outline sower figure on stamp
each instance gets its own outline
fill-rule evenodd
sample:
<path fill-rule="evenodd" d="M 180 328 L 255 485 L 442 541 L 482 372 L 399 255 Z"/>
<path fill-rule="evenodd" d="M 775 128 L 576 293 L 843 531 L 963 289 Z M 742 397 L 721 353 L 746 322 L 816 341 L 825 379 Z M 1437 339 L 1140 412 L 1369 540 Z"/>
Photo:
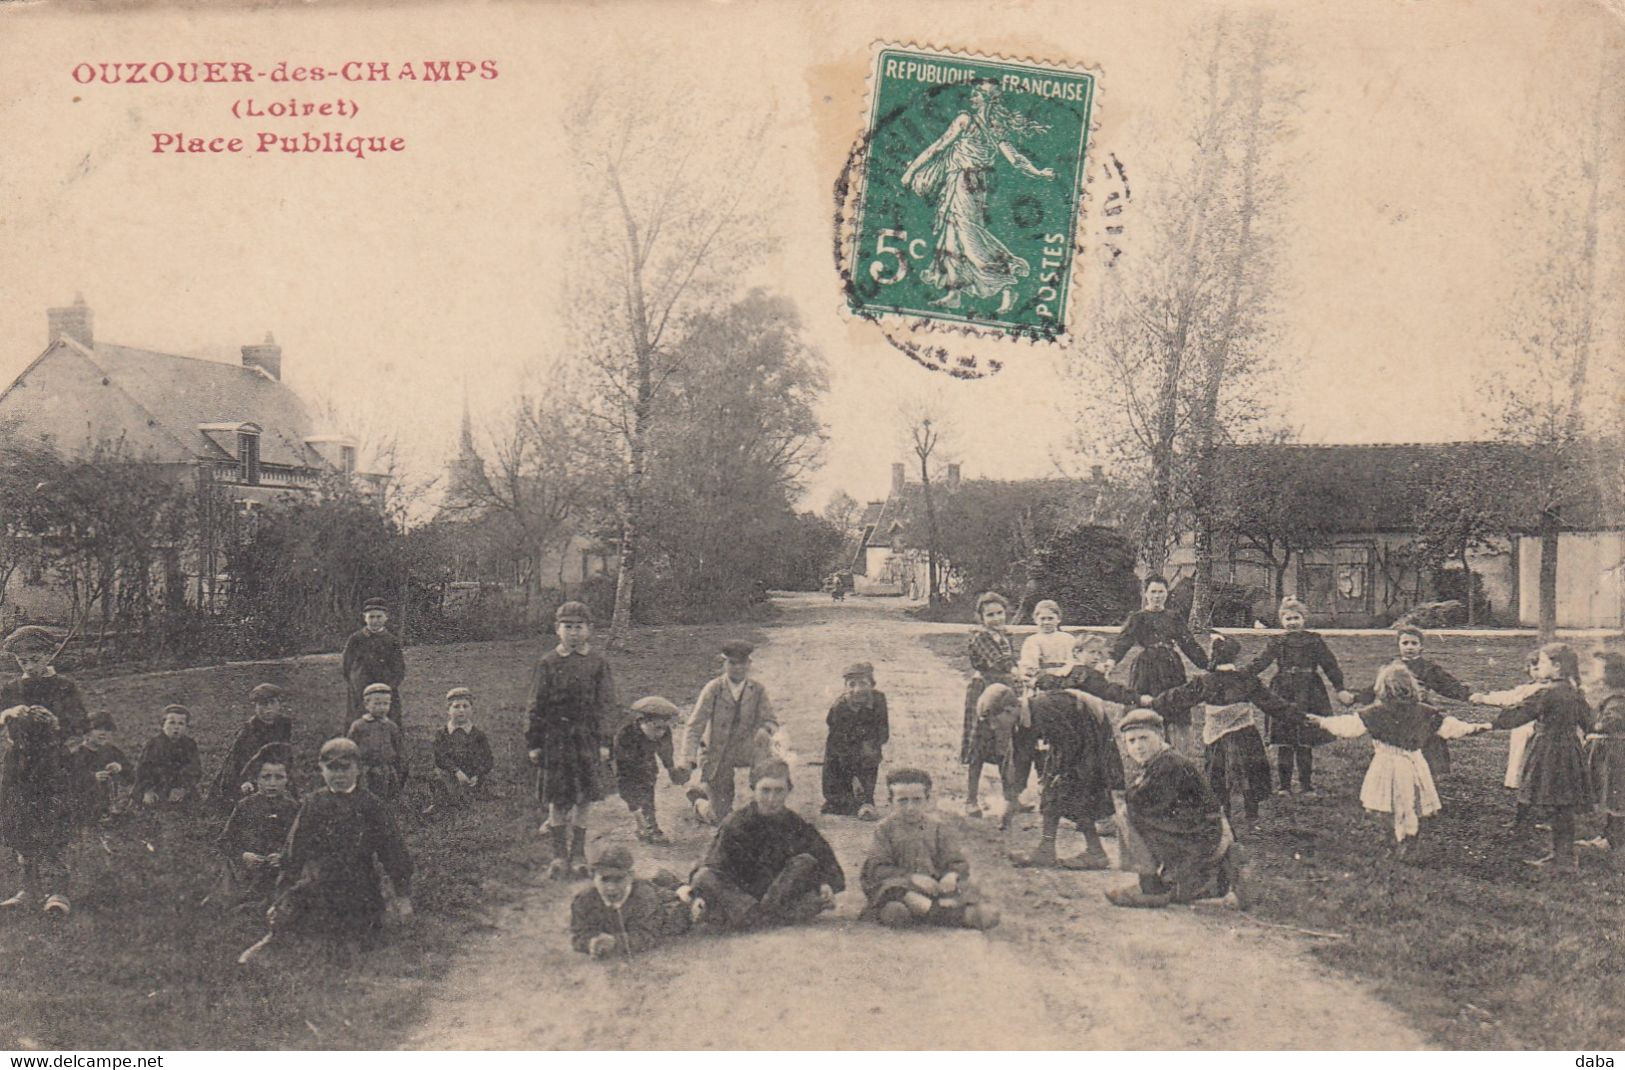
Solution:
<path fill-rule="evenodd" d="M 345 724 L 361 717 L 364 712 L 363 696 L 368 685 L 375 683 L 386 683 L 391 689 L 391 702 L 387 716 L 398 725 L 402 724 L 402 702 L 400 687 L 406 672 L 403 648 L 398 638 L 386 629 L 389 617 L 386 601 L 372 597 L 364 603 L 363 614 L 364 626 L 349 636 L 343 649 L 341 669 L 348 687 L 348 715 Z"/>
<path fill-rule="evenodd" d="M 700 768 L 700 784 L 688 792 L 697 816 L 704 824 L 719 824 L 733 809 L 737 771 L 749 769 L 772 752 L 772 737 L 779 729 L 766 688 L 748 675 L 753 646 L 740 640 L 723 644 L 724 673 L 705 684 L 686 722 L 683 741 L 678 751 L 678 770 Z"/>
<path fill-rule="evenodd" d="M 30 625 L 19 628 L 6 638 L 3 649 L 15 659 L 21 674 L 0 684 L 0 710 L 21 706 L 40 706 L 50 711 L 57 721 L 65 740 L 70 744 L 87 730 L 88 716 L 80 690 L 71 678 L 55 671 L 52 663 L 60 644 L 45 628 Z"/>
<path fill-rule="evenodd" d="M 752 768 L 750 776 L 753 801 L 721 822 L 705 857 L 678 895 L 693 906 L 695 919 L 731 929 L 781 925 L 810 920 L 833 906 L 835 894 L 845 888 L 844 874 L 829 844 L 816 828 L 785 805 L 793 786 L 787 764 L 780 759 L 766 759 Z"/>
<path fill-rule="evenodd" d="M 544 654 L 533 673 L 528 711 L 527 747 L 530 761 L 537 766 L 537 799 L 548 807 L 548 816 L 541 828 L 551 836 L 553 855 L 548 868 L 549 878 L 588 877 L 585 849 L 586 820 L 591 804 L 604 798 L 599 779 L 600 762 L 609 759 L 609 741 L 603 733 L 611 725 L 617 708 L 614 683 L 608 661 L 589 648 L 594 624 L 587 605 L 574 601 L 561 604 L 554 617 L 558 646 Z"/>

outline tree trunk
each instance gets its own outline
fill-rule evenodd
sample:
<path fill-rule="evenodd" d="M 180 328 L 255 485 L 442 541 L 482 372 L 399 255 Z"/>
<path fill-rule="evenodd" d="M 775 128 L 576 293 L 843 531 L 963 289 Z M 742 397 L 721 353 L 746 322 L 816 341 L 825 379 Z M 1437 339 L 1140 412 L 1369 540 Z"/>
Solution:
<path fill-rule="evenodd" d="M 1475 610 L 1474 583 L 1475 575 L 1469 563 L 1468 548 L 1463 546 L 1460 555 L 1460 561 L 1463 571 L 1466 593 L 1467 623 L 1469 627 L 1473 626 L 1477 623 Z"/>
<path fill-rule="evenodd" d="M 927 515 L 928 546 L 927 551 L 929 584 L 928 597 L 928 606 L 936 607 L 941 604 L 940 585 L 937 580 L 938 568 L 938 532 L 931 484 L 929 478 L 927 454 L 921 453 L 921 466 L 922 492 Z"/>
<path fill-rule="evenodd" d="M 1550 642 L 1555 638 L 1557 625 L 1558 571 L 1560 527 L 1560 515 L 1556 509 L 1546 509 L 1541 515 L 1538 533 L 1540 544 L 1540 555 L 1538 589 L 1538 621 L 1539 641 L 1544 644 Z"/>

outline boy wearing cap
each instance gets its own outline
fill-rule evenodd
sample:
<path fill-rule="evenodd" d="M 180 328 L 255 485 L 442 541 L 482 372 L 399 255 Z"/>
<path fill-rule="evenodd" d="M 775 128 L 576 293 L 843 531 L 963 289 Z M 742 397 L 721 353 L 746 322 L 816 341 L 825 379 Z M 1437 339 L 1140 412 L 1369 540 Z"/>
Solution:
<path fill-rule="evenodd" d="M 1138 871 L 1139 885 L 1107 891 L 1107 900 L 1120 907 L 1163 907 L 1172 902 L 1188 903 L 1203 898 L 1221 898 L 1234 891 L 1238 907 L 1246 909 L 1248 898 L 1241 858 L 1219 804 L 1205 777 L 1192 761 L 1166 743 L 1163 718 L 1151 709 L 1136 709 L 1124 717 L 1119 727 L 1126 751 L 1140 766 L 1126 793 L 1126 821 L 1122 838 L 1122 867 Z"/>
<path fill-rule="evenodd" d="M 403 736 L 399 723 L 389 719 L 392 693 L 387 684 L 373 683 L 364 688 L 363 715 L 351 724 L 347 733 L 349 738 L 356 743 L 362 767 L 362 785 L 379 798 L 387 800 L 395 798 L 405 784 L 408 772 Z"/>
<path fill-rule="evenodd" d="M 679 899 L 672 888 L 656 881 L 638 878 L 634 875 L 632 853 L 624 846 L 605 846 L 596 851 L 590 865 L 592 885 L 578 892 L 572 901 L 570 916 L 571 944 L 574 950 L 598 959 L 630 955 L 649 950 L 662 941 L 688 932 L 692 919 L 692 908 Z M 662 874 L 668 883 L 676 883 L 670 874 Z"/>
<path fill-rule="evenodd" d="M 89 718 L 87 735 L 70 752 L 74 761 L 94 783 L 96 788 L 93 818 L 99 820 L 105 819 L 121 809 L 134 780 L 135 766 L 113 740 L 116 728 L 111 716 L 103 712 Z"/>
<path fill-rule="evenodd" d="M 687 720 L 678 756 L 679 769 L 700 768 L 700 786 L 689 793 L 700 821 L 716 825 L 732 812 L 735 798 L 737 770 L 746 770 L 772 754 L 772 738 L 779 728 L 765 687 L 749 676 L 752 645 L 742 641 L 730 641 L 722 646 L 723 673 L 705 684 Z"/>
<path fill-rule="evenodd" d="M 164 708 L 161 729 L 146 745 L 137 766 L 133 793 L 146 806 L 155 806 L 161 802 L 173 806 L 182 805 L 195 797 L 202 774 L 197 743 L 188 735 L 190 712 L 184 705 L 172 704 Z"/>
<path fill-rule="evenodd" d="M 578 601 L 562 603 L 555 615 L 556 647 L 543 655 L 532 675 L 526 735 L 529 759 L 537 768 L 537 799 L 549 808 L 544 828 L 551 837 L 553 854 L 547 873 L 553 879 L 588 875 L 585 853 L 585 822 L 591 803 L 603 798 L 598 766 L 609 754 L 607 731 L 612 729 L 617 707 L 613 677 L 607 661 L 589 647 L 593 628 L 589 607 Z"/>
<path fill-rule="evenodd" d="M 858 662 L 847 667 L 843 674 L 843 693 L 832 706 L 826 720 L 828 728 L 824 757 L 822 784 L 824 802 L 821 813 L 857 817 L 863 820 L 875 820 L 874 792 L 884 746 L 890 737 L 886 695 L 875 689 L 874 669 L 870 662 Z"/>
<path fill-rule="evenodd" d="M 438 805 L 460 806 L 472 795 L 483 792 L 495 760 L 485 734 L 473 724 L 474 696 L 468 687 L 456 687 L 447 692 L 447 722 L 443 730 L 436 733 L 432 746 L 435 776 L 431 783 L 435 799 L 424 813 L 432 812 Z"/>
<path fill-rule="evenodd" d="M 636 718 L 621 729 L 614 738 L 612 753 L 619 794 L 637 822 L 636 836 L 642 843 L 665 844 L 670 841 L 658 825 L 655 804 L 655 792 L 660 766 L 664 765 L 672 784 L 686 784 L 690 773 L 675 766 L 672 726 L 681 713 L 676 705 L 657 695 L 635 701 L 630 708 Z"/>
<path fill-rule="evenodd" d="M 281 712 L 282 690 L 271 683 L 260 683 L 253 688 L 249 696 L 253 712 L 238 731 L 221 763 L 213 788 L 214 802 L 229 812 L 246 792 L 244 787 L 254 779 L 245 769 L 265 745 L 272 743 L 292 744 L 292 719 Z"/>
<path fill-rule="evenodd" d="M 394 892 L 393 907 L 402 917 L 413 913 L 410 896 L 413 865 L 409 851 L 384 802 L 359 787 L 361 770 L 357 745 L 346 737 L 324 742 L 318 760 L 324 786 L 301 804 L 288 837 L 282 863 L 281 894 L 269 913 L 271 933 L 239 955 L 238 964 L 246 964 L 279 933 L 306 933 L 348 941 L 370 942 L 382 927 L 386 904 L 379 871 L 389 878 Z"/>
<path fill-rule="evenodd" d="M 893 810 L 877 827 L 859 879 L 867 901 L 865 915 L 889 927 L 905 927 L 920 924 L 988 929 L 998 925 L 998 912 L 982 902 L 970 882 L 970 866 L 952 828 L 936 813 L 931 797 L 932 780 L 928 773 L 915 767 L 889 770 L 886 786 Z"/>
<path fill-rule="evenodd" d="M 291 794 L 292 751 L 286 742 L 267 743 L 239 772 L 253 785 L 253 791 L 238 800 L 216 842 L 226 861 L 228 882 L 240 901 L 269 900 L 281 871 L 282 853 L 299 806 Z"/>
<path fill-rule="evenodd" d="M 844 873 L 827 841 L 818 830 L 785 804 L 793 786 L 787 764 L 780 759 L 766 759 L 752 768 L 750 775 L 753 801 L 721 822 L 705 857 L 680 893 L 700 916 L 723 928 L 738 929 L 788 924 L 810 920 L 823 910 L 833 909 L 836 894 L 845 888 Z"/>
<path fill-rule="evenodd" d="M 357 718 L 363 713 L 365 689 L 371 684 L 382 683 L 389 686 L 391 702 L 386 715 L 398 725 L 402 723 L 402 712 L 400 688 L 406 672 L 403 649 L 398 638 L 386 629 L 389 617 L 386 601 L 372 597 L 363 604 L 363 627 L 350 635 L 345 642 L 341 662 L 341 670 L 348 686 L 350 718 Z"/>
<path fill-rule="evenodd" d="M 18 628 L 4 640 L 4 650 L 14 657 L 21 674 L 0 684 L 0 710 L 21 706 L 42 706 L 56 717 L 64 739 L 71 741 L 83 735 L 87 728 L 88 716 L 80 689 L 70 677 L 56 672 L 51 663 L 60 645 L 48 630 L 31 625 Z"/>

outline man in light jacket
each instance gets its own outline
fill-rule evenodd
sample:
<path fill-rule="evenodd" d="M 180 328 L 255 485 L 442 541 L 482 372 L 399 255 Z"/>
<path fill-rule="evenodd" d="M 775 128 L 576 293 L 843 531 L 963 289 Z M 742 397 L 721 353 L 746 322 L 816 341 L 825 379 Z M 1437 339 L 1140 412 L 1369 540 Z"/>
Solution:
<path fill-rule="evenodd" d="M 679 769 L 700 768 L 700 784 L 688 794 L 702 823 L 717 824 L 732 811 L 735 795 L 736 770 L 749 770 L 756 761 L 771 755 L 773 734 L 779 729 L 765 687 L 749 676 L 752 645 L 741 641 L 730 641 L 721 647 L 726 669 L 703 688 L 686 722 L 679 753 Z"/>

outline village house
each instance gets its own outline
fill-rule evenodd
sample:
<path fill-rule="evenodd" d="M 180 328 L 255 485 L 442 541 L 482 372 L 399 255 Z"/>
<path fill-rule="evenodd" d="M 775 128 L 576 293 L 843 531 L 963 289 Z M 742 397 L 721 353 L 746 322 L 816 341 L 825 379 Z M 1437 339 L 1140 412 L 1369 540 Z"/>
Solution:
<path fill-rule="evenodd" d="M 300 396 L 282 381 L 282 349 L 268 333 L 263 342 L 241 346 L 241 363 L 227 363 L 113 344 L 95 337 L 92 310 L 80 296 L 71 305 L 47 309 L 47 346 L 0 394 L 0 427 L 14 442 L 43 444 L 65 457 L 81 457 L 99 448 L 116 447 L 124 457 L 172 471 L 176 479 L 195 482 L 201 498 L 248 512 L 284 494 L 313 492 L 329 478 L 352 477 L 363 490 L 381 490 L 382 477 L 357 472 L 356 441 L 322 428 Z M 43 577 L 24 570 L 13 576 L 3 598 L 8 618 L 65 619 L 64 596 Z M 181 573 L 190 599 L 203 606 L 213 605 L 222 565 L 206 530 L 198 548 L 175 556 L 167 565 L 171 587 Z"/>
<path fill-rule="evenodd" d="M 1216 546 L 1215 581 L 1275 594 L 1293 595 L 1304 601 L 1312 624 L 1357 627 L 1390 621 L 1416 604 L 1441 597 L 1436 578 L 1414 553 L 1428 496 L 1447 481 L 1490 468 L 1538 479 L 1529 448 L 1494 441 L 1432 444 L 1317 445 L 1279 444 L 1234 446 L 1220 453 L 1221 472 L 1235 473 L 1229 484 L 1265 507 L 1235 503 L 1243 533 Z M 1615 627 L 1625 623 L 1625 520 L 1591 498 L 1564 510 L 1558 562 L 1558 626 L 1563 627 Z M 1534 517 L 1513 515 L 1508 526 L 1519 528 L 1469 553 L 1468 560 L 1495 623 L 1533 626 L 1538 622 L 1540 540 L 1533 535 Z M 1172 580 L 1192 574 L 1195 566 L 1194 532 L 1185 531 L 1166 564 Z"/>

